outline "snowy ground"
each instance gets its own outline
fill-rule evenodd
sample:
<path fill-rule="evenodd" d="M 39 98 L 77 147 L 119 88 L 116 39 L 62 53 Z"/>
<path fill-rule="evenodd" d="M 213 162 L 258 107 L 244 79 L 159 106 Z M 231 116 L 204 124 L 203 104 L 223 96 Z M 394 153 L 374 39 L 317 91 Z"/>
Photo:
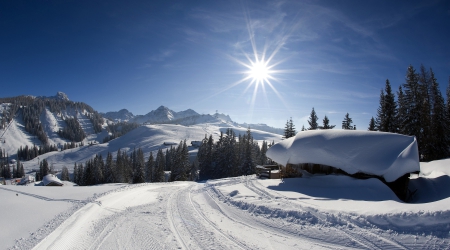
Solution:
<path fill-rule="evenodd" d="M 252 176 L 212 180 L 205 183 L 186 182 L 141 184 L 135 185 L 105 185 L 89 187 L 40 187 L 0 186 L 0 195 L 3 199 L 0 204 L 2 232 L 0 236 L 1 248 L 38 249 L 254 249 L 320 249 L 324 248 L 397 249 L 450 248 L 449 176 L 443 170 L 450 160 L 422 164 L 427 176 L 422 173 L 411 180 L 411 188 L 417 187 L 418 191 L 411 204 L 400 202 L 389 188 L 376 179 L 358 180 L 349 177 L 331 175 L 281 180 L 260 180 Z"/>

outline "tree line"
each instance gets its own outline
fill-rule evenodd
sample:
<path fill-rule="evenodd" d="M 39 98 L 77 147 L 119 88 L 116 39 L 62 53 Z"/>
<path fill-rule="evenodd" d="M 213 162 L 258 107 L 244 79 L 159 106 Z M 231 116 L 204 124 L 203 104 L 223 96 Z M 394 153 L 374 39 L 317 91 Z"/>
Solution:
<path fill-rule="evenodd" d="M 254 174 L 256 165 L 263 165 L 273 163 L 266 156 L 267 150 L 270 145 L 265 141 L 263 142 L 262 147 L 259 147 L 258 143 L 254 141 L 249 128 L 246 133 L 237 137 L 233 130 L 229 128 L 225 133 L 221 132 L 220 136 L 217 142 L 214 142 L 212 135 L 204 138 L 198 151 L 197 158 L 199 165 L 200 174 L 199 179 L 201 180 L 221 178 L 232 177 L 243 175 L 249 175 Z"/>
<path fill-rule="evenodd" d="M 12 172 L 10 166 L 12 165 L 9 161 L 9 157 L 5 150 L 0 148 L 0 177 L 4 177 L 5 179 L 14 178 L 21 178 L 25 176 L 25 172 L 23 166 L 20 161 L 16 161 L 16 163 L 12 168 Z"/>
<path fill-rule="evenodd" d="M 164 154 L 163 149 L 158 150 L 155 157 L 151 151 L 147 161 L 141 148 L 135 149 L 129 154 L 123 152 L 119 149 L 115 160 L 109 151 L 105 161 L 100 153 L 92 159 L 86 161 L 84 165 L 75 163 L 73 173 L 73 181 L 81 186 L 92 185 L 107 183 L 132 183 L 155 182 L 165 182 L 165 170 L 172 172 L 168 181 L 184 181 L 197 179 L 197 172 L 194 165 L 190 163 L 189 159 L 188 148 L 185 140 L 179 143 L 178 146 L 166 149 Z M 66 178 L 66 173 L 63 178 Z"/>
<path fill-rule="evenodd" d="M 331 126 L 330 121 L 326 114 L 322 121 L 322 126 L 319 125 L 318 121 L 319 119 L 315 111 L 314 107 L 313 107 L 309 117 L 308 120 L 309 127 L 305 129 L 304 125 L 302 126 L 301 131 L 314 130 L 318 130 L 331 129 L 335 128 L 336 125 L 332 125 Z M 296 135 L 295 125 L 294 125 L 291 117 L 286 123 L 284 131 L 284 137 L 282 137 L 286 139 Z M 346 113 L 342 122 L 342 129 L 349 130 L 356 130 L 356 125 L 352 125 L 353 121 L 349 114 L 350 113 Z"/>
<path fill-rule="evenodd" d="M 401 84 L 397 92 L 397 99 L 387 78 L 384 90 L 382 89 L 380 95 L 380 99 L 376 117 L 370 119 L 368 130 L 397 133 L 406 135 L 415 136 L 418 143 L 420 157 L 422 161 L 429 161 L 446 158 L 450 156 L 449 148 L 450 144 L 449 128 L 450 118 L 450 78 L 446 93 L 447 103 L 444 99 L 437 80 L 432 69 L 427 70 L 422 64 L 418 73 L 411 64 L 406 71 L 405 83 Z"/>
<path fill-rule="evenodd" d="M 446 103 L 440 89 L 440 87 L 432 69 L 426 69 L 422 64 L 418 73 L 411 64 L 407 69 L 404 83 L 400 85 L 396 94 L 393 91 L 389 80 L 387 79 L 385 84 L 385 88 L 381 90 L 376 117 L 372 117 L 369 122 L 368 131 L 376 131 L 396 133 L 412 136 L 415 136 L 418 143 L 419 153 L 421 161 L 429 161 L 446 158 L 450 156 L 450 137 L 449 133 L 450 115 L 450 78 L 446 93 Z M 307 130 L 324 129 L 332 129 L 336 125 L 329 125 L 329 120 L 326 115 L 323 120 L 323 126 L 319 126 L 317 115 L 313 107 L 308 120 L 309 128 L 302 127 L 301 131 Z M 292 118 L 286 122 L 284 133 L 284 138 L 293 137 L 296 133 Z M 351 125 L 353 121 L 347 112 L 342 123 L 342 129 L 356 129 L 356 125 Z"/>

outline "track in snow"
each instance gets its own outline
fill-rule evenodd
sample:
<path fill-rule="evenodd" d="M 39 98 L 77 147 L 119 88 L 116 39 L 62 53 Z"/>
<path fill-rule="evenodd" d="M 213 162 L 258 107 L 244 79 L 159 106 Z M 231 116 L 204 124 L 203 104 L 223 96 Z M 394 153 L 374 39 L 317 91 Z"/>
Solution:
<path fill-rule="evenodd" d="M 81 208 L 36 246 L 36 249 L 301 249 L 346 248 L 369 249 L 396 249 L 448 247 L 448 240 L 434 237 L 412 235 L 407 233 L 401 234 L 379 229 L 365 221 L 363 217 L 355 218 L 348 214 L 334 214 L 305 206 L 299 206 L 277 192 L 265 188 L 253 177 L 239 177 L 209 182 L 205 184 L 191 182 L 159 183 L 137 185 L 103 196 Z M 220 188 L 244 186 L 260 198 L 248 203 L 235 200 L 222 194 Z M 276 209 L 268 207 L 269 204 L 278 204 Z"/>

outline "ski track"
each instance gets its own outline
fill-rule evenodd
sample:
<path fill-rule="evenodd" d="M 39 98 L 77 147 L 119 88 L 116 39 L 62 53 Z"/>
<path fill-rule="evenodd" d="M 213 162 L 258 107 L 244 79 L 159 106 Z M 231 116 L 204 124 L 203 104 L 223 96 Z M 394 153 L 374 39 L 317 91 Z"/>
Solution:
<path fill-rule="evenodd" d="M 319 240 L 321 244 L 328 243 L 335 246 L 352 247 L 370 249 L 415 249 L 420 248 L 445 249 L 449 248 L 449 241 L 432 235 L 422 236 L 406 232 L 395 232 L 392 230 L 383 230 L 372 224 L 361 215 L 357 216 L 343 213 L 335 214 L 292 203 L 289 198 L 283 197 L 276 192 L 268 189 L 259 184 L 254 176 L 243 176 L 239 182 L 236 178 L 207 185 L 207 193 L 214 199 L 218 200 L 217 204 L 228 203 L 242 210 L 249 212 L 257 217 L 256 221 L 271 229 L 275 229 L 279 232 L 285 232 L 289 235 L 301 235 L 312 240 Z M 253 204 L 246 204 L 238 201 L 234 201 L 222 194 L 217 187 L 236 184 L 243 183 L 248 189 L 261 196 L 263 201 L 276 201 L 283 209 L 285 214 L 270 210 L 263 206 L 259 207 Z M 303 218 L 297 214 L 299 210 L 304 211 L 311 216 L 312 220 L 307 220 L 301 227 L 300 231 L 297 225 L 302 224 Z M 289 215 L 291 209 L 296 213 Z M 269 217 L 272 220 L 264 220 Z M 297 222 L 300 217 L 300 223 Z"/>
<path fill-rule="evenodd" d="M 431 235 L 417 235 L 382 229 L 371 223 L 362 215 L 329 212 L 317 209 L 307 205 L 300 205 L 272 190 L 263 187 L 254 176 L 239 177 L 212 181 L 202 184 L 191 182 L 159 183 L 149 183 L 124 186 L 87 199 L 83 201 L 67 200 L 74 203 L 74 207 L 60 218 L 64 222 L 50 224 L 46 230 L 55 230 L 42 238 L 36 237 L 30 242 L 23 240 L 18 242 L 14 249 L 63 249 L 312 249 L 348 249 L 449 249 L 448 239 Z M 220 189 L 234 185 L 243 185 L 259 197 L 250 201 L 237 200 L 223 194 Z M 35 198 L 48 199 L 44 196 Z"/>

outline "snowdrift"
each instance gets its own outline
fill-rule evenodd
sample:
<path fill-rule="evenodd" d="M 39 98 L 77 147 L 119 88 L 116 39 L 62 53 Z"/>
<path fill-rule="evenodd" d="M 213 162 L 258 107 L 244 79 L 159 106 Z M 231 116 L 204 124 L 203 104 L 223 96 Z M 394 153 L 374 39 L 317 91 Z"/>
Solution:
<path fill-rule="evenodd" d="M 267 152 L 267 156 L 276 162 L 283 165 L 292 164 L 311 163 L 331 166 L 342 170 L 350 174 L 361 173 L 383 177 L 385 181 L 392 182 L 406 174 L 420 170 L 419 157 L 416 137 L 390 133 L 366 131 L 330 130 L 316 130 L 314 131 L 304 131 L 300 132 L 295 136 L 278 143 L 271 147 Z"/>

